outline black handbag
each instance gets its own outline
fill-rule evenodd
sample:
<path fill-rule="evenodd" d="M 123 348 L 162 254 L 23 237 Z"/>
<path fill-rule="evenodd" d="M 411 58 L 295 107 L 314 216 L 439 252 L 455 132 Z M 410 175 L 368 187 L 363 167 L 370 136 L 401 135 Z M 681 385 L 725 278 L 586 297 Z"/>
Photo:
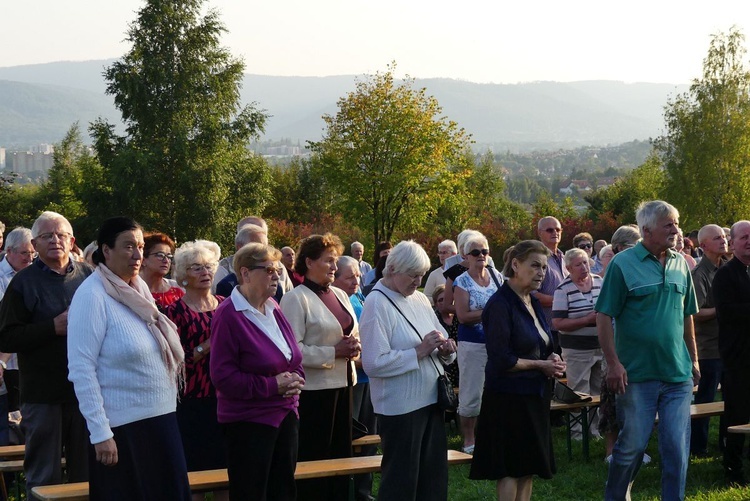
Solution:
<path fill-rule="evenodd" d="M 438 369 L 437 365 L 431 355 L 428 355 L 438 374 L 437 383 L 437 403 L 439 408 L 444 411 L 453 413 L 456 412 L 458 405 L 458 397 L 451 382 L 447 376 Z M 393 306 L 402 316 L 416 333 L 421 341 L 423 338 L 417 329 L 388 295 L 377 289 L 373 289 L 373 292 L 380 292 Z"/>

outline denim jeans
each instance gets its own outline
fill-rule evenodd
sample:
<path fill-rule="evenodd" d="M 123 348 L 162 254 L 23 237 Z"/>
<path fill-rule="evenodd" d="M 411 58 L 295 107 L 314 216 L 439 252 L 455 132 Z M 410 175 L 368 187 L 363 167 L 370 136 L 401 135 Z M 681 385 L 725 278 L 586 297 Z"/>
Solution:
<path fill-rule="evenodd" d="M 629 383 L 624 394 L 617 396 L 617 413 L 621 428 L 613 452 L 613 458 L 609 468 L 605 497 L 605 501 L 619 501 L 630 500 L 630 489 L 642 462 L 642 458 L 652 432 L 657 411 L 659 415 L 658 438 L 662 469 L 661 496 L 662 501 L 684 500 L 685 483 L 689 458 L 690 416 L 690 404 L 692 396 L 692 380 L 680 383 L 667 383 L 659 381 L 650 381 L 638 383 Z"/>
<path fill-rule="evenodd" d="M 701 376 L 694 401 L 696 404 L 714 402 L 718 386 L 721 381 L 722 371 L 722 364 L 721 359 L 700 359 L 699 361 Z M 690 452 L 694 454 L 705 454 L 707 451 L 709 424 L 710 418 L 699 418 L 693 420 L 691 426 L 691 433 Z M 721 442 L 722 437 L 718 438 Z"/>

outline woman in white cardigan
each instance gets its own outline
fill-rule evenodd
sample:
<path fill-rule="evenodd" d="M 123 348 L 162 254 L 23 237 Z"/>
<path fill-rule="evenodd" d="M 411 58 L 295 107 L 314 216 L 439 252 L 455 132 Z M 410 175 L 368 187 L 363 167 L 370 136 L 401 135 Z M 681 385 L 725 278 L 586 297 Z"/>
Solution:
<path fill-rule="evenodd" d="M 142 263 L 144 243 L 141 227 L 130 218 L 118 217 L 106 220 L 99 231 L 98 248 L 93 255 L 96 271 L 83 282 L 73 297 L 68 318 L 68 354 L 69 378 L 73 383 L 81 412 L 86 420 L 92 445 L 89 460 L 91 500 L 174 500 L 187 501 L 191 499 L 184 453 L 175 415 L 177 380 L 182 372 L 184 354 L 174 324 L 158 311 L 148 287 L 138 273 Z"/>
<path fill-rule="evenodd" d="M 336 263 L 343 250 L 340 239 L 333 234 L 307 236 L 300 244 L 295 263 L 295 271 L 305 277 L 303 283 L 282 297 L 281 308 L 294 332 L 302 354 L 306 383 L 299 400 L 299 461 L 315 460 L 351 456 L 351 423 L 352 413 L 351 387 L 356 381 L 352 360 L 360 354 L 357 321 L 346 292 L 332 286 L 337 268 Z M 348 499 L 348 477 L 342 476 L 298 482 L 297 500 Z"/>
<path fill-rule="evenodd" d="M 448 475 L 446 434 L 444 428 L 444 415 L 437 405 L 437 377 L 444 372 L 441 364 L 451 364 L 455 359 L 456 345 L 447 335 L 436 317 L 426 296 L 417 290 L 430 265 L 429 257 L 419 244 L 412 241 L 403 241 L 394 247 L 387 259 L 382 278 L 367 298 L 361 318 L 361 332 L 363 348 L 362 366 L 370 379 L 371 399 L 378 418 L 378 427 L 382 440 L 383 458 L 379 498 L 387 500 L 447 500 Z"/>

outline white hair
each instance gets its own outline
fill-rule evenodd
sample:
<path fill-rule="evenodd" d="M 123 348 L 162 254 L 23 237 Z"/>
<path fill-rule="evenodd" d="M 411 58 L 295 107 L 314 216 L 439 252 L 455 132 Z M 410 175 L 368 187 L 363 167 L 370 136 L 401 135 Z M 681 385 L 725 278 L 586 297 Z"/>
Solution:
<path fill-rule="evenodd" d="M 566 267 L 572 263 L 575 258 L 579 257 L 583 257 L 589 260 L 589 255 L 582 249 L 576 247 L 572 248 L 565 252 L 564 259 Z"/>
<path fill-rule="evenodd" d="M 65 217 L 58 213 L 51 211 L 43 211 L 39 216 L 34 222 L 31 229 L 32 234 L 33 238 L 38 237 L 40 233 L 40 229 L 41 225 L 47 222 L 56 222 L 58 221 L 68 228 L 70 234 L 73 235 L 73 231 L 72 227 L 70 223 Z"/>
<path fill-rule="evenodd" d="M 23 227 L 16 227 L 5 236 L 5 248 L 7 252 L 9 250 L 16 251 L 22 246 L 31 243 L 32 233 L 30 229 Z"/>
<path fill-rule="evenodd" d="M 349 268 L 359 269 L 359 264 L 357 260 L 353 257 L 344 255 L 339 257 L 337 261 L 337 269 L 335 273 L 335 278 L 339 278 L 343 272 Z"/>
<path fill-rule="evenodd" d="M 356 247 L 360 247 L 363 249 L 364 249 L 364 245 L 358 241 L 351 242 L 350 249 L 354 249 Z"/>
<path fill-rule="evenodd" d="M 482 245 L 488 248 L 489 247 L 487 239 L 482 233 L 476 231 L 469 235 L 465 240 L 462 246 L 462 254 L 467 255 L 473 245 Z"/>
<path fill-rule="evenodd" d="M 601 249 L 598 255 L 599 259 L 601 260 L 605 254 L 609 251 L 612 251 L 613 253 L 613 249 L 611 244 L 607 244 Z"/>
<path fill-rule="evenodd" d="M 212 263 L 217 264 L 221 257 L 221 253 L 219 245 L 212 241 L 204 240 L 195 240 L 197 241 L 185 242 L 175 251 L 174 258 L 174 269 L 175 279 L 179 282 L 186 278 L 188 268 L 193 264 Z"/>
<path fill-rule="evenodd" d="M 453 240 L 448 239 L 443 241 L 438 244 L 438 250 L 444 249 L 448 249 L 450 251 L 454 253 L 458 252 L 456 244 Z"/>
<path fill-rule="evenodd" d="M 458 238 L 457 236 L 458 249 L 463 249 L 466 241 L 468 238 L 475 234 L 480 234 L 478 231 L 469 229 L 467 229 L 458 234 Z"/>
<path fill-rule="evenodd" d="M 391 251 L 387 258 L 385 267 L 383 271 L 383 276 L 386 277 L 400 273 L 424 274 L 430 269 L 430 260 L 426 252 L 419 244 L 412 240 L 399 242 Z"/>
<path fill-rule="evenodd" d="M 642 235 L 645 234 L 646 227 L 651 230 L 655 227 L 659 220 L 666 217 L 672 217 L 677 220 L 679 217 L 679 212 L 673 205 L 661 200 L 653 200 L 655 201 L 643 202 L 638 206 L 636 213 L 636 220 Z"/>
<path fill-rule="evenodd" d="M 255 237 L 257 235 L 267 235 L 267 231 L 262 227 L 255 224 L 244 224 L 237 232 L 235 238 L 235 246 L 240 247 L 252 242 L 262 243 L 266 242 L 258 242 Z"/>

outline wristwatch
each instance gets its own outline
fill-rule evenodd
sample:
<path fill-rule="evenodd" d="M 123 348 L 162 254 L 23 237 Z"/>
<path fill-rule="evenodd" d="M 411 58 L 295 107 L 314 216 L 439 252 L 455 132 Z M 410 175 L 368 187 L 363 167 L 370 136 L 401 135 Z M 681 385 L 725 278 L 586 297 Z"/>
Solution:
<path fill-rule="evenodd" d="M 203 354 L 204 350 L 203 346 L 199 345 L 196 348 L 196 352 L 200 354 Z"/>

